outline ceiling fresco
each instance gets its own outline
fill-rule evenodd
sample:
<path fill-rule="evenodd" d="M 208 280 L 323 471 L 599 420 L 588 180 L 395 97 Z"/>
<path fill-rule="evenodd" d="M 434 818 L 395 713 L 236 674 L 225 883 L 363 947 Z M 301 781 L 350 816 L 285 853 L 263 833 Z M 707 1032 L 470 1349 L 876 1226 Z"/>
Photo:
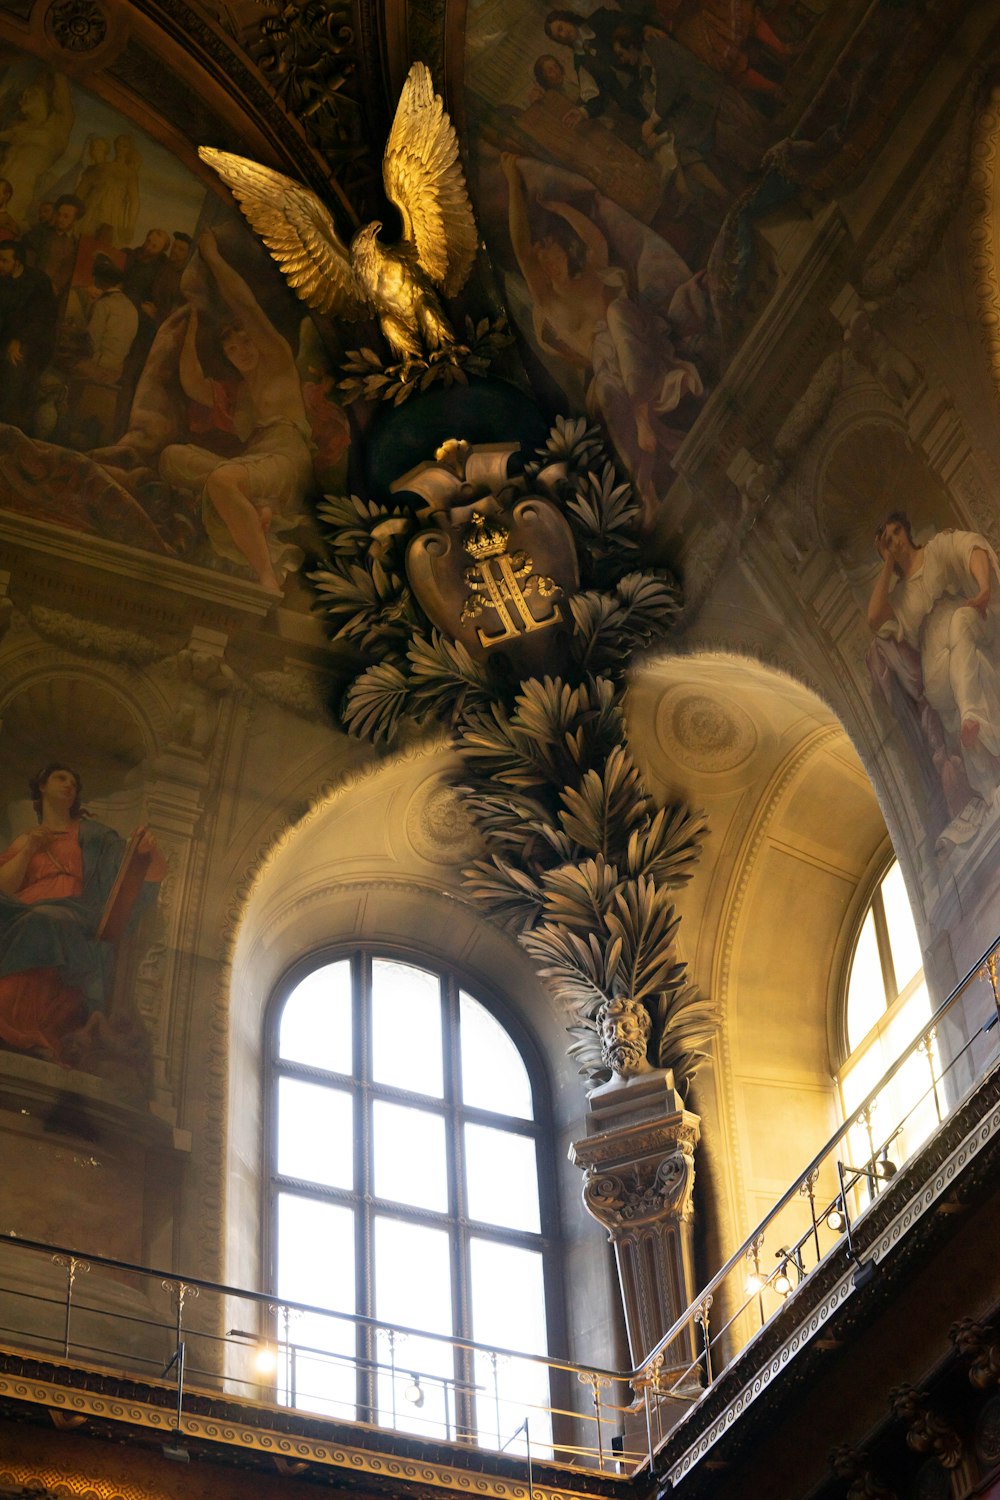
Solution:
<path fill-rule="evenodd" d="M 819 0 L 659 0 L 652 8 L 608 6 L 554 9 L 544 0 L 471 0 L 465 46 L 466 144 L 480 223 L 535 380 L 602 422 L 642 496 L 648 525 L 672 478 L 673 459 L 741 336 L 773 284 L 758 230 L 814 208 L 850 179 L 878 142 L 911 83 L 956 20 L 960 6 L 883 1 L 828 5 Z"/>
<path fill-rule="evenodd" d="M 252 577 L 277 595 L 309 544 L 305 495 L 340 481 L 348 443 L 347 417 L 328 394 L 333 381 L 313 326 L 244 225 L 191 171 L 132 121 L 52 67 L 12 53 L 0 68 L 0 254 L 0 291 L 5 333 L 0 420 L 0 506 L 10 511 L 240 577 Z M 235 509 L 243 498 L 254 508 L 246 527 Z M 232 480 L 234 499 L 222 493 Z"/>

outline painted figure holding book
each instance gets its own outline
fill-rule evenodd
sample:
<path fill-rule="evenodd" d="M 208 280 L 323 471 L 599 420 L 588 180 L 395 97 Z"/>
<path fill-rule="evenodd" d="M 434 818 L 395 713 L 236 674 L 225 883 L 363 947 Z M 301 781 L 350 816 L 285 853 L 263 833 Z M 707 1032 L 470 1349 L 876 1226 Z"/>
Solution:
<path fill-rule="evenodd" d="M 18 838 L 0 857 L 0 1044 L 42 1055 L 72 1067 L 88 1047 L 108 1025 L 105 1019 L 112 989 L 117 941 L 144 906 L 155 900 L 156 886 L 166 872 L 166 861 L 146 827 L 137 829 L 128 841 L 81 809 L 81 778 L 70 766 L 48 764 L 29 784 L 39 827 Z"/>

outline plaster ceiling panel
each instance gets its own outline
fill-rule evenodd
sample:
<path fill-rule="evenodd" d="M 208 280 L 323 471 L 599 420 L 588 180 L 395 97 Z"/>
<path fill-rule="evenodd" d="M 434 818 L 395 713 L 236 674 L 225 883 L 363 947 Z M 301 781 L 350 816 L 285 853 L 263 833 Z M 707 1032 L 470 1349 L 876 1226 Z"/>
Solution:
<path fill-rule="evenodd" d="M 874 851 L 885 837 L 884 823 L 873 791 L 858 762 L 858 774 L 854 774 L 842 761 L 820 752 L 811 758 L 795 786 L 782 803 L 769 829 L 773 835 L 829 859 L 830 863 L 855 880 L 860 879 Z"/>
<path fill-rule="evenodd" d="M 733 955 L 728 1003 L 734 1067 L 788 1076 L 827 1078 L 830 1072 L 827 1033 L 827 996 L 830 962 L 843 919 L 845 907 L 853 891 L 852 883 L 779 848 L 766 847 L 754 866 Z"/>

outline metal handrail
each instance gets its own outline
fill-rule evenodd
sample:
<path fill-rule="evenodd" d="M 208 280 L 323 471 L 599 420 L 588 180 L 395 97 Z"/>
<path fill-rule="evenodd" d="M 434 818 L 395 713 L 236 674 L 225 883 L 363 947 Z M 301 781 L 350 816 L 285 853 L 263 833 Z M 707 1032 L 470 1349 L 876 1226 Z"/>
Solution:
<path fill-rule="evenodd" d="M 848 1119 L 844 1121 L 723 1266 L 706 1284 L 641 1362 L 624 1377 L 630 1381 L 646 1379 L 657 1361 L 691 1324 L 699 1311 L 738 1267 L 745 1263 L 772 1223 L 801 1193 L 804 1186 L 830 1158 L 836 1148 L 870 1111 L 887 1086 L 918 1051 L 974 979 L 988 974 L 993 985 L 994 1011 L 985 1023 L 968 1037 L 965 1045 L 948 1066 L 953 1066 L 979 1036 L 990 1030 L 1000 1018 L 1000 999 L 996 986 L 996 961 L 1000 948 L 1000 942 L 994 941 L 933 1013 L 932 1017 L 890 1067 Z"/>
<path fill-rule="evenodd" d="M 588 1376 L 597 1375 L 617 1382 L 628 1381 L 630 1375 L 598 1366 L 578 1364 L 570 1361 L 482 1343 L 456 1335 L 440 1334 L 427 1330 L 389 1322 L 362 1314 L 346 1313 L 318 1305 L 300 1302 L 271 1293 L 264 1293 L 213 1281 L 36 1240 L 9 1231 L 0 1238 L 17 1246 L 52 1256 L 58 1256 L 175 1285 L 235 1298 L 263 1306 L 269 1310 L 286 1308 L 295 1313 L 311 1314 L 377 1330 L 383 1329 L 408 1337 L 414 1337 L 470 1351 L 544 1365 L 548 1368 Z"/>
<path fill-rule="evenodd" d="M 531 1407 L 554 1417 L 596 1425 L 596 1445 L 589 1449 L 577 1442 L 551 1441 L 552 1450 L 569 1456 L 566 1467 L 576 1467 L 587 1458 L 604 1472 L 608 1461 L 602 1424 L 627 1409 L 602 1400 L 601 1391 L 612 1385 L 630 1385 L 643 1395 L 648 1443 L 646 1454 L 616 1453 L 611 1462 L 618 1464 L 625 1460 L 652 1464 L 654 1452 L 662 1439 L 663 1397 L 695 1404 L 736 1356 L 736 1350 L 716 1369 L 713 1352 L 755 1300 L 759 1301 L 762 1327 L 766 1320 L 762 1291 L 774 1290 L 779 1268 L 758 1277 L 756 1288 L 713 1334 L 709 1334 L 708 1311 L 718 1290 L 750 1257 L 759 1268 L 758 1251 L 770 1229 L 784 1211 L 808 1190 L 811 1224 L 804 1234 L 781 1247 L 782 1271 L 791 1267 L 800 1286 L 816 1267 L 806 1268 L 802 1251 L 808 1242 L 815 1241 L 816 1266 L 825 1259 L 818 1232 L 829 1210 L 824 1208 L 817 1214 L 813 1188 L 824 1164 L 837 1163 L 841 1188 L 831 1207 L 840 1203 L 845 1213 L 845 1231 L 837 1231 L 836 1246 L 846 1237 L 848 1253 L 856 1259 L 847 1211 L 849 1191 L 866 1179 L 873 1200 L 888 1179 L 888 1148 L 906 1127 L 907 1120 L 932 1091 L 939 1121 L 943 1118 L 937 1090 L 938 1068 L 929 1039 L 935 1037 L 938 1027 L 975 978 L 987 973 L 993 989 L 993 1008 L 987 1021 L 976 1029 L 964 1028 L 965 1039 L 941 1069 L 940 1079 L 957 1066 L 984 1033 L 991 1031 L 1000 1017 L 997 955 L 1000 951 L 999 941 L 964 976 L 849 1118 L 843 1122 L 722 1267 L 710 1279 L 645 1358 L 634 1369 L 618 1370 L 497 1346 L 319 1306 L 208 1279 L 153 1268 L 118 1258 L 85 1252 L 8 1232 L 0 1241 L 33 1253 L 47 1255 L 67 1270 L 66 1296 L 61 1300 L 33 1291 L 7 1288 L 12 1295 L 61 1309 L 65 1315 L 65 1336 L 61 1339 L 37 1330 L 29 1336 L 60 1345 L 68 1358 L 71 1347 L 156 1369 L 157 1376 L 165 1373 L 158 1361 L 147 1354 L 70 1342 L 70 1311 L 126 1321 L 134 1327 L 169 1335 L 176 1349 L 172 1362 L 178 1366 L 178 1432 L 184 1382 L 185 1340 L 200 1339 L 211 1345 L 248 1350 L 248 1341 L 261 1341 L 286 1352 L 290 1371 L 298 1357 L 367 1370 L 376 1383 L 391 1368 L 392 1426 L 396 1428 L 395 1381 L 412 1369 L 407 1360 L 384 1367 L 377 1359 L 365 1361 L 357 1348 L 351 1353 L 300 1346 L 289 1335 L 289 1318 L 298 1314 L 335 1320 L 354 1329 L 369 1329 L 464 1351 L 493 1360 L 493 1393 L 499 1430 L 501 1398 L 496 1374 L 497 1360 L 512 1360 L 575 1376 L 582 1386 L 589 1385 L 593 1411 L 569 1411 L 550 1405 Z M 177 1299 L 175 1319 L 162 1322 L 133 1310 L 128 1312 L 73 1303 L 73 1281 L 80 1266 L 158 1282 Z M 183 1326 L 184 1300 L 201 1293 L 242 1302 L 285 1316 L 284 1337 L 232 1328 L 227 1333 Z M 871 1129 L 872 1110 L 888 1085 L 922 1048 L 930 1063 L 931 1085 L 916 1105 L 908 1103 L 901 1122 L 895 1118 L 888 1138 L 876 1146 Z M 188 1353 L 187 1374 L 275 1392 L 275 1402 L 267 1396 L 267 1404 L 280 1404 L 281 1383 L 250 1381 L 244 1369 L 197 1369 Z M 664 1368 L 669 1347 L 700 1323 L 705 1348 L 681 1370 Z M 859 1123 L 866 1123 L 871 1156 L 866 1165 L 849 1167 L 835 1154 Z M 324 1404 L 351 1408 L 352 1402 L 314 1390 L 297 1393 Z M 436 1371 L 420 1371 L 421 1379 L 458 1390 L 460 1384 Z M 360 1409 L 377 1414 L 386 1408 L 380 1390 L 373 1387 L 372 1400 Z M 285 1389 L 286 1403 L 295 1405 L 298 1399 L 293 1376 Z M 364 1427 L 379 1426 L 378 1420 L 359 1422 L 355 1405 L 353 1415 L 340 1419 Z M 490 1428 L 477 1419 L 479 1439 L 489 1438 Z M 450 1440 L 452 1422 L 446 1390 L 445 1415 Z M 462 1392 L 479 1394 L 479 1388 L 464 1382 Z M 459 1425 L 456 1418 L 455 1432 L 466 1431 L 468 1416 Z M 427 1425 L 442 1424 L 428 1414 Z M 522 1398 L 526 1410 L 532 1397 Z M 99 1344 L 109 1342 L 105 1333 Z"/>

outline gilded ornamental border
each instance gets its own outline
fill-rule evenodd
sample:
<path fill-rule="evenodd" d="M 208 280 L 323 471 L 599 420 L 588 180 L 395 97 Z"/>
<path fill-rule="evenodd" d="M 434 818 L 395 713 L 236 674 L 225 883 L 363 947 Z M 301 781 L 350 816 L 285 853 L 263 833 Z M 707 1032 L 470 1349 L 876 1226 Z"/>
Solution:
<path fill-rule="evenodd" d="M 258 1425 L 185 1411 L 180 1422 L 180 1440 L 203 1441 L 286 1460 L 321 1465 L 395 1483 L 400 1481 L 479 1497 L 483 1500 L 582 1500 L 592 1494 L 591 1488 L 555 1487 L 538 1482 L 538 1463 L 530 1496 L 528 1482 L 420 1458 L 414 1458 L 309 1435 L 283 1433 Z M 57 1382 L 0 1370 L 0 1398 L 42 1406 L 53 1411 L 162 1432 L 165 1438 L 176 1434 L 174 1410 L 131 1397 L 119 1397 L 63 1386 Z M 605 1492 L 618 1476 L 604 1475 L 601 1482 Z M 108 1378 L 94 1372 L 95 1380 Z"/>

